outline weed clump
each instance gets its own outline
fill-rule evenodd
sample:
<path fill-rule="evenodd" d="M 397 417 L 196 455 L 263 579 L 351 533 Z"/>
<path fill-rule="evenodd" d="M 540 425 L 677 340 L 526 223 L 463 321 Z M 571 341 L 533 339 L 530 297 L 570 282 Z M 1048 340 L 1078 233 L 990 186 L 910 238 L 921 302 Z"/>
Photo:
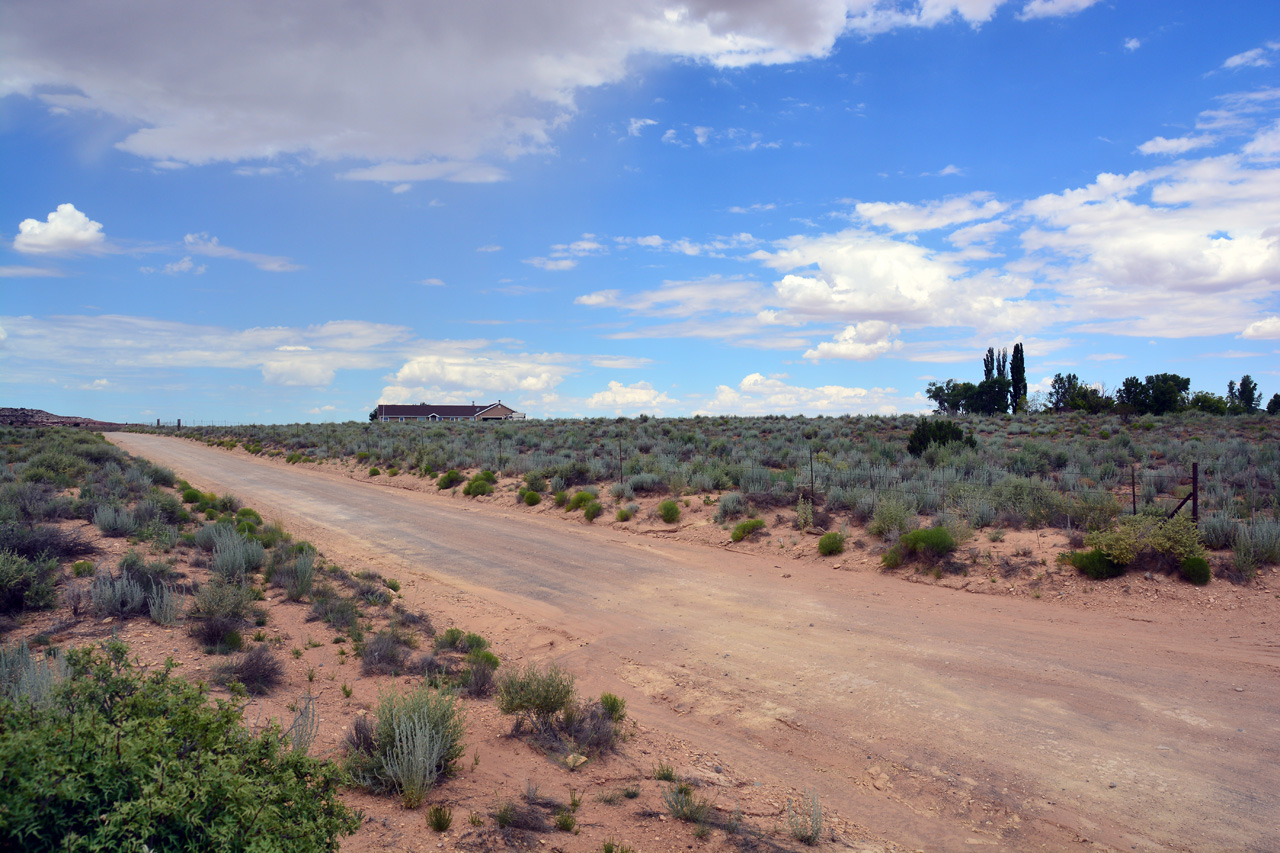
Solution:
<path fill-rule="evenodd" d="M 896 544 L 882 555 L 882 566 L 891 569 L 898 567 L 909 558 L 916 557 L 932 565 L 952 553 L 957 547 L 956 540 L 950 530 L 942 526 L 918 529 L 903 535 Z"/>
<path fill-rule="evenodd" d="M 824 556 L 830 556 L 843 553 L 845 545 L 845 537 L 843 533 L 836 531 L 832 531 L 827 533 L 820 537 L 818 545 L 819 553 Z"/>
<path fill-rule="evenodd" d="M 744 521 L 735 526 L 731 533 L 731 540 L 734 542 L 740 542 L 755 532 L 759 530 L 763 529 L 767 526 L 765 520 L 756 518 Z"/>
<path fill-rule="evenodd" d="M 663 522 L 669 524 L 674 524 L 679 521 L 681 514 L 681 510 L 679 505 L 676 501 L 667 499 L 659 503 L 658 508 L 658 512 Z"/>

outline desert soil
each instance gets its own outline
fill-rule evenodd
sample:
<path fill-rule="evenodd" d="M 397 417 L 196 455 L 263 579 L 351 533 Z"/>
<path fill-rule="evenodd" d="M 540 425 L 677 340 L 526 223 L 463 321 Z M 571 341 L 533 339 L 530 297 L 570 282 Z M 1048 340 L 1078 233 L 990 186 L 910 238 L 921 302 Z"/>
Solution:
<path fill-rule="evenodd" d="M 863 850 L 1280 850 L 1280 578 L 1271 570 L 1248 589 L 1218 581 L 1199 589 L 1157 574 L 1096 584 L 1054 564 L 1067 542 L 1059 532 L 1012 533 L 1000 544 L 977 538 L 965 548 L 968 576 L 881 572 L 874 538 L 855 535 L 843 556 L 819 557 L 812 537 L 789 530 L 736 546 L 695 498 L 677 527 L 646 518 L 620 525 L 603 517 L 591 526 L 549 504 L 525 509 L 508 490 L 474 501 L 426 489 L 414 478 L 378 479 L 333 465 L 296 466 L 170 437 L 119 433 L 108 436 L 123 449 L 169 467 L 203 490 L 234 494 L 350 570 L 371 568 L 403 583 L 406 603 L 489 638 L 506 662 L 556 662 L 576 673 L 584 695 L 607 690 L 623 696 L 638 727 L 623 753 L 571 775 L 499 735 L 474 745 L 481 762 L 448 783 L 440 800 L 455 805 L 454 829 L 444 837 L 427 832 L 422 816 L 356 797 L 374 818 L 344 849 L 447 849 L 485 846 L 483 833 L 467 833 L 465 815 L 544 776 L 562 799 L 568 786 L 586 785 L 588 797 L 649 772 L 659 759 L 704 782 L 722 811 L 740 806 L 747 822 L 766 828 L 784 826 L 786 798 L 817 790 L 837 846 Z M 558 833 L 532 843 L 549 849 L 598 850 L 604 837 L 627 842 L 638 851 L 720 848 L 728 839 L 695 840 L 688 827 L 661 819 L 657 788 L 646 788 L 638 806 L 592 806 L 580 837 Z M 373 707 L 358 685 L 354 699 L 322 715 L 321 748 L 337 749 L 353 709 Z"/>

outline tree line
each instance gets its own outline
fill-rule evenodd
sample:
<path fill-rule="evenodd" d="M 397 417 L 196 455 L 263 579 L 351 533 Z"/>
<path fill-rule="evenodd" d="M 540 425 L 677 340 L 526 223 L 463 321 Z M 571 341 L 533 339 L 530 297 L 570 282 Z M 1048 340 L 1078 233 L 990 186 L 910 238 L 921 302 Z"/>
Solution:
<path fill-rule="evenodd" d="M 1200 411 L 1220 415 L 1257 413 L 1262 407 L 1262 395 L 1255 381 L 1246 373 L 1239 382 L 1229 381 L 1225 397 L 1209 391 L 1190 392 L 1190 378 L 1170 373 L 1127 377 L 1112 394 L 1101 383 L 1084 383 L 1073 373 L 1055 375 L 1047 392 L 1036 401 L 1028 398 L 1023 346 L 1016 343 L 1011 357 L 1006 349 L 988 348 L 983 360 L 984 379 L 977 383 L 949 379 L 942 383 L 930 382 L 925 395 L 936 404 L 936 411 L 943 414 L 997 414 L 1033 411 L 1102 413 L 1159 415 L 1185 411 Z M 1280 414 L 1280 393 L 1275 393 L 1265 407 L 1269 414 Z"/>

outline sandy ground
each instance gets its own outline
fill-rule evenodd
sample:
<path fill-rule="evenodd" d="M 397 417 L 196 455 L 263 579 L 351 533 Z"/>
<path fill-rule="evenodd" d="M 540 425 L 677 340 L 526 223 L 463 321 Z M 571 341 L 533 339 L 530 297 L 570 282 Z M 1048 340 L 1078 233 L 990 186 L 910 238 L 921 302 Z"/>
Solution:
<path fill-rule="evenodd" d="M 465 816 L 544 778 L 552 797 L 582 783 L 590 796 L 648 774 L 660 759 L 705 782 L 723 813 L 740 807 L 748 823 L 771 829 L 785 823 L 785 800 L 811 788 L 820 794 L 838 846 L 860 849 L 961 849 L 1272 850 L 1280 848 L 1280 597 L 1274 572 L 1247 590 L 1216 581 L 1201 590 L 1158 575 L 1095 584 L 1055 565 L 1053 557 L 1068 546 L 1060 534 L 1012 533 L 998 544 L 979 537 L 964 548 L 968 576 L 880 572 L 876 540 L 855 534 L 845 555 L 822 559 L 813 538 L 778 524 L 753 544 L 731 546 L 708 509 L 693 499 L 676 528 L 648 518 L 622 525 L 601 518 L 592 526 L 551 506 L 517 507 L 510 491 L 477 500 L 400 487 L 422 483 L 406 476 L 377 482 L 331 465 L 305 468 L 157 435 L 113 434 L 117 445 L 173 469 L 202 489 L 234 494 L 349 569 L 373 568 L 404 583 L 407 603 L 489 637 L 505 661 L 556 661 L 577 673 L 583 694 L 609 690 L 624 696 L 638 727 L 623 754 L 571 775 L 502 735 L 503 720 L 485 727 L 477 763 L 440 792 L 456 811 L 449 839 L 429 834 L 421 817 L 369 802 L 372 821 L 343 849 L 482 849 L 497 845 L 490 826 L 471 828 Z M 717 832 L 704 841 L 660 818 L 659 784 L 644 778 L 642 798 L 615 806 L 595 803 L 584 813 L 582 834 L 541 836 L 533 846 L 594 851 L 610 836 L 640 850 L 715 848 L 740 841 Z M 336 705 L 322 728 L 321 744 L 335 748 L 349 719 Z M 305 651 L 309 668 L 337 666 L 330 647 Z M 357 684 L 350 713 L 371 707 L 373 687 Z M 310 628 L 272 619 L 295 645 Z M 478 703 L 476 721 L 497 712 Z"/>

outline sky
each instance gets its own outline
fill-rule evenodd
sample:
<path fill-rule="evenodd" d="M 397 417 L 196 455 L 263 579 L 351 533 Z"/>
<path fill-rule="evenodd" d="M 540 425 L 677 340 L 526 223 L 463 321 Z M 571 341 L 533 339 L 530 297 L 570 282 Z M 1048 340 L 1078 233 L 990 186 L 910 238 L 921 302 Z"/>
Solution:
<path fill-rule="evenodd" d="M 1170 372 L 1190 377 L 1192 389 L 1225 394 L 1228 381 L 1250 373 L 1266 399 L 1280 389 L 1280 3 L 1246 0 L 531 0 L 508 2 L 261 0 L 8 0 L 0 10 L 0 404 L 108 420 L 252 423 L 363 420 L 377 403 L 505 403 L 533 417 L 875 414 L 927 411 L 929 381 L 980 380 L 983 352 L 1023 342 L 1032 392 L 1061 372 L 1114 389 L 1125 377 Z"/>

